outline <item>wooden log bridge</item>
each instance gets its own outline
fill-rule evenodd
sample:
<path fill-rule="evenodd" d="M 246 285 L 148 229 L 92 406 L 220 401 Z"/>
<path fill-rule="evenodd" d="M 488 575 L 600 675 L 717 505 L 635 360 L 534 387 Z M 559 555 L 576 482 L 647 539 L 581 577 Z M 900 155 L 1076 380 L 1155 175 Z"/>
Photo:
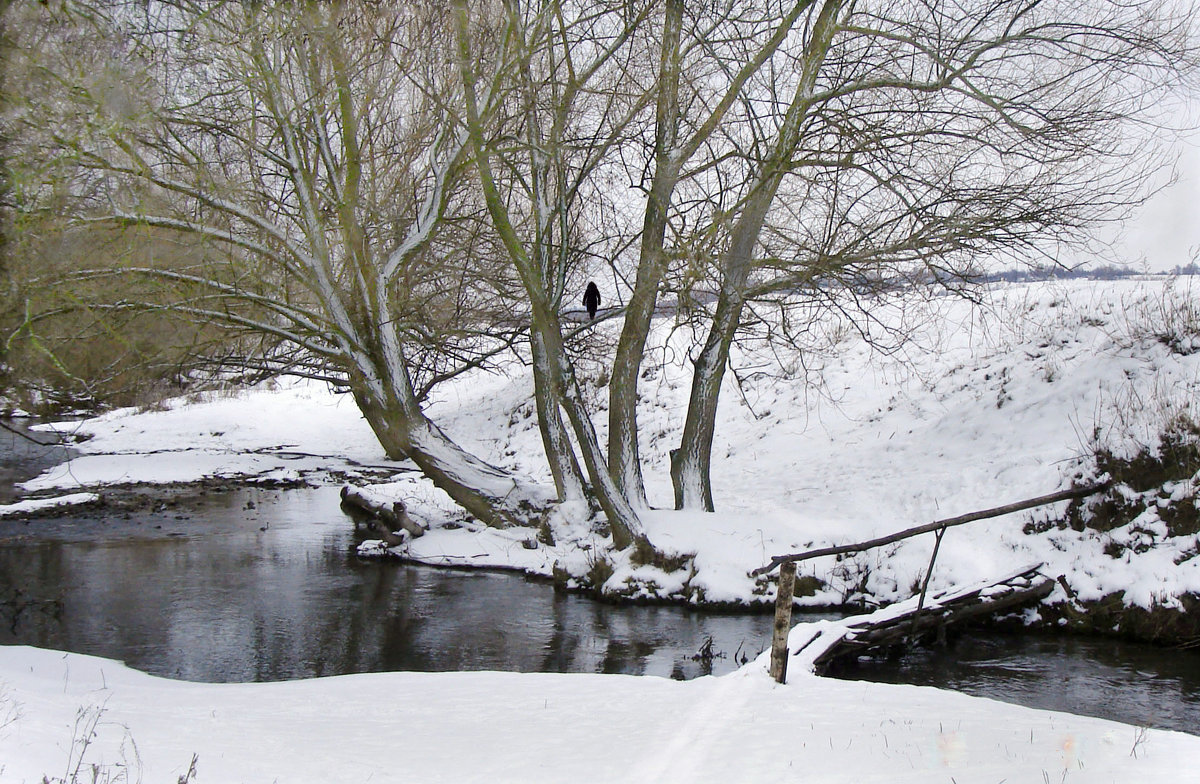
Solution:
<path fill-rule="evenodd" d="M 833 659 L 872 647 L 893 645 L 904 639 L 914 641 L 931 628 L 936 628 L 942 639 L 947 624 L 986 614 L 995 613 L 1040 600 L 1052 591 L 1056 581 L 1039 573 L 1042 564 L 1027 567 L 1002 579 L 965 589 L 949 589 L 933 596 L 926 607 L 928 587 L 942 539 L 947 528 L 1062 501 L 1090 496 L 1106 489 L 1110 483 L 1105 482 L 1057 492 L 918 526 L 871 540 L 773 557 L 769 563 L 751 572 L 755 577 L 780 568 L 771 651 L 770 676 L 779 683 L 785 682 L 788 665 L 793 587 L 797 562 L 820 557 L 864 551 L 926 533 L 935 533 L 936 540 L 919 595 L 868 615 L 846 620 L 811 638 L 802 647 L 810 647 L 824 634 L 827 642 L 806 658 L 811 669 L 817 673 Z"/>

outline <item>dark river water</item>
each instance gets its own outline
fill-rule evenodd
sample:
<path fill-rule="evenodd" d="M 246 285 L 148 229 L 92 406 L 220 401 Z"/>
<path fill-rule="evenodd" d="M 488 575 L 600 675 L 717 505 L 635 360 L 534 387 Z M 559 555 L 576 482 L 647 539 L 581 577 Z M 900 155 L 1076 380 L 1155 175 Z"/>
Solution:
<path fill-rule="evenodd" d="M 388 670 L 445 671 L 483 669 L 522 671 L 627 673 L 682 678 L 727 672 L 768 645 L 771 619 L 765 614 L 716 614 L 671 607 L 618 607 L 555 591 L 552 585 L 516 575 L 442 570 L 356 556 L 353 524 L 340 510 L 336 488 L 286 490 L 247 488 L 212 492 L 184 504 L 163 503 L 141 511 L 77 513 L 64 519 L 0 519 L 0 641 L 105 656 L 154 674 L 197 681 L 259 681 Z M 918 651 L 898 661 L 862 662 L 840 674 L 844 677 L 937 686 L 1041 708 L 1063 710 L 1200 734 L 1200 653 L 1074 636 L 979 632 L 960 637 L 950 649 Z"/>
<path fill-rule="evenodd" d="M 208 494 L 200 503 L 109 517 L 85 514 L 53 519 L 0 520 L 0 598 L 7 597 L 7 607 L 0 610 L 0 643 L 22 643 L 112 657 L 154 674 L 199 681 L 257 681 L 388 670 L 441 671 L 483 669 L 644 674 L 687 678 L 734 669 L 736 656 L 757 654 L 769 636 L 769 619 L 763 615 L 702 613 L 674 607 L 618 607 L 555 591 L 550 584 L 511 574 L 435 569 L 355 556 L 353 523 L 340 511 L 337 487 L 314 489 L 242 489 Z"/>
<path fill-rule="evenodd" d="M 11 503 L 18 494 L 14 487 L 14 483 L 32 478 L 43 470 L 62 463 L 71 456 L 68 449 L 55 443 L 53 437 L 42 433 L 31 431 L 18 423 L 3 421 L 0 430 L 0 503 Z"/>

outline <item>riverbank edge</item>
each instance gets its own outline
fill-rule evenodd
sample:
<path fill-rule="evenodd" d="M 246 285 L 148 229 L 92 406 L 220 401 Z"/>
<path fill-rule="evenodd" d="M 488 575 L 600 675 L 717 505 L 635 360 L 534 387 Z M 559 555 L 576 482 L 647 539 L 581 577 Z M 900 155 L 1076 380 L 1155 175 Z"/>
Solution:
<path fill-rule="evenodd" d="M 1023 611 L 979 619 L 966 626 L 1017 632 L 1067 632 L 1085 637 L 1123 639 L 1167 648 L 1200 649 L 1200 594 L 1188 593 L 1158 601 L 1149 609 L 1124 602 L 1124 591 L 1115 591 L 1095 600 L 1082 600 L 1072 595 L 1066 576 L 1055 576 L 1061 586 L 1045 600 Z M 317 483 L 301 478 L 210 477 L 191 482 L 117 484 L 94 489 L 96 500 L 69 506 L 53 506 L 0 519 L 5 522 L 64 517 L 81 513 L 186 509 L 206 493 L 250 488 L 280 490 L 335 486 L 337 482 Z M 705 599 L 702 593 L 651 595 L 606 591 L 588 579 L 557 570 L 549 576 L 517 565 L 446 563 L 406 555 L 393 549 L 381 556 L 402 563 L 450 571 L 518 574 L 530 580 L 551 585 L 557 590 L 617 606 L 676 606 L 716 613 L 759 613 L 765 617 L 773 611 L 775 597 L 765 590 L 753 601 L 715 601 Z M 879 607 L 868 601 L 836 604 L 803 602 L 807 585 L 802 579 L 796 585 L 796 612 L 845 616 L 871 612 Z M 347 514 L 347 525 L 354 526 L 353 519 Z M 29 494 L 31 499 L 44 494 Z"/>

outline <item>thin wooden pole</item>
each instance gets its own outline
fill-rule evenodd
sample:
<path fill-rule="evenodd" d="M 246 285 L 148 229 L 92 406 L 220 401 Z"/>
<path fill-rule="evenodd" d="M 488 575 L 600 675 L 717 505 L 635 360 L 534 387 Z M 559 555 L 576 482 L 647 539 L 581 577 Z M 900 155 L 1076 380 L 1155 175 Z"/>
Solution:
<path fill-rule="evenodd" d="M 936 539 L 929 564 L 924 578 L 917 608 L 913 615 L 912 622 L 910 629 L 910 645 L 915 639 L 918 620 L 924 605 L 928 588 L 942 539 L 945 533 L 945 527 L 936 532 Z"/>
<path fill-rule="evenodd" d="M 796 562 L 829 555 L 836 555 L 867 550 L 933 531 L 1032 508 L 1063 500 L 1086 497 L 1106 489 L 1110 483 L 1102 483 L 1058 492 L 1021 501 L 990 509 L 933 522 L 867 541 L 772 557 L 770 563 L 753 571 L 751 575 L 756 576 L 768 573 L 783 563 Z"/>
<path fill-rule="evenodd" d="M 794 585 L 796 566 L 794 562 L 788 562 L 783 564 L 780 570 L 775 608 L 775 613 L 771 654 L 770 675 L 778 683 L 785 683 L 788 660 L 788 637 L 791 627 L 791 618 L 794 595 Z"/>

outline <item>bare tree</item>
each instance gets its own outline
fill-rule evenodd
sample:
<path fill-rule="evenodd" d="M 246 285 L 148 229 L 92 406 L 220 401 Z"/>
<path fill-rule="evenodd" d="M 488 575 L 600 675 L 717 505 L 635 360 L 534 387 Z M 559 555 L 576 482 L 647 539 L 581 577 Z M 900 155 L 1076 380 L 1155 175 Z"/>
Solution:
<path fill-rule="evenodd" d="M 711 22 L 698 14 L 688 18 L 693 36 L 685 45 L 681 35 L 685 20 L 683 3 L 633 5 L 605 10 L 553 0 L 549 2 L 457 5 L 464 108 L 489 213 L 529 298 L 535 375 L 544 439 L 556 476 L 569 474 L 576 463 L 571 440 L 547 436 L 546 425 L 564 411 L 586 467 L 588 488 L 606 515 L 618 546 L 642 540 L 637 514 L 646 505 L 637 450 L 636 412 L 637 382 L 653 315 L 670 256 L 664 245 L 676 187 L 690 164 L 702 171 L 713 164 L 711 142 L 755 75 L 788 38 L 792 27 L 813 2 L 790 3 L 783 15 L 758 7 Z M 608 455 L 601 451 L 577 380 L 559 311 L 572 263 L 578 264 L 580 237 L 568 230 L 585 196 L 592 211 L 605 200 L 603 184 L 614 169 L 627 178 L 645 167 L 654 167 L 641 220 L 611 227 L 610 258 L 637 244 L 636 279 L 611 373 Z M 709 75 L 720 88 L 689 93 L 690 107 L 703 113 L 690 119 L 680 108 L 683 62 L 707 59 L 716 46 L 725 60 Z M 498 24 L 504 30 L 487 50 L 475 30 L 493 30 Z M 708 39 L 725 35 L 732 43 L 719 47 Z M 481 82 L 489 87 L 483 102 L 476 87 Z M 720 69 L 740 59 L 729 75 Z M 545 254 L 551 246 L 561 252 L 552 259 Z"/>
<path fill-rule="evenodd" d="M 827 0 L 814 9 L 802 40 L 785 53 L 793 73 L 791 97 L 779 96 L 775 84 L 759 88 L 775 112 L 764 121 L 752 116 L 742 129 L 748 147 L 762 152 L 749 162 L 736 207 L 723 222 L 716 266 L 717 298 L 707 338 L 697 355 L 682 441 L 671 462 L 677 506 L 712 509 L 711 448 L 721 384 L 746 304 L 756 297 L 803 289 L 818 291 L 845 279 L 880 280 L 890 276 L 958 278 L 982 256 L 1002 252 L 1036 257 L 1052 241 L 1080 237 L 1084 229 L 1144 198 L 1143 176 L 1162 159 L 1135 144 L 1145 137 L 1132 126 L 1154 100 L 1192 71 L 1196 59 L 1189 37 L 1190 20 L 1157 3 L 999 2 L 948 4 Z"/>
<path fill-rule="evenodd" d="M 672 284 L 683 298 L 706 292 L 713 301 L 705 341 L 697 347 L 688 416 L 671 465 L 678 507 L 712 509 L 711 447 L 722 380 L 748 304 L 758 299 L 821 301 L 832 286 L 886 281 L 961 280 L 983 255 L 1035 256 L 1144 198 L 1143 177 L 1161 161 L 1152 150 L 1137 150 L 1136 118 L 1194 67 L 1189 19 L 1158 3 L 1086 3 L 1064 0 L 964 3 L 819 1 L 744 3 L 695 10 L 670 0 L 655 8 L 604 9 L 562 1 L 457 4 L 468 105 L 480 67 L 467 39 L 470 13 L 502 29 L 485 67 L 491 109 L 465 108 L 492 220 L 521 276 L 545 340 L 562 343 L 554 295 L 533 259 L 544 228 L 571 208 L 552 199 L 539 203 L 533 181 L 541 161 L 552 160 L 563 194 L 577 195 L 611 163 L 644 188 L 642 219 L 613 227 L 615 264 L 629 259 L 633 280 L 610 378 L 607 473 L 634 513 L 644 507 L 636 408 L 640 373 L 654 309 Z M 573 117 L 600 118 L 586 153 L 571 159 L 560 127 Z M 608 46 L 593 67 L 573 69 L 572 52 L 598 40 L 571 38 L 585 21 L 589 31 L 608 30 Z M 587 435 L 575 427 L 594 487 L 605 480 Z M 630 107 L 654 110 L 653 119 L 609 112 L 614 95 L 631 95 Z M 570 382 L 547 371 L 538 383 L 562 404 Z M 537 219 L 524 226 L 511 213 L 516 202 Z M 556 347 L 547 358 L 551 368 L 570 358 Z M 508 166 L 509 178 L 497 177 L 492 160 Z"/>
<path fill-rule="evenodd" d="M 85 221 L 187 234 L 220 249 L 219 263 L 192 270 L 123 264 L 118 273 L 171 282 L 187 292 L 171 310 L 267 338 L 239 362 L 339 379 L 347 385 L 390 456 L 407 455 L 473 515 L 495 524 L 537 518 L 556 500 L 459 449 L 421 410 L 423 392 L 521 341 L 528 341 L 542 437 L 559 502 L 587 499 L 604 512 L 617 547 L 649 545 L 638 515 L 646 506 L 638 444 L 637 399 L 653 314 L 666 295 L 712 306 L 695 352 L 691 402 L 672 468 L 677 506 L 712 509 L 711 452 L 716 408 L 732 347 L 756 301 L 813 303 L 840 284 L 961 276 L 982 254 L 1035 254 L 1136 202 L 1150 157 L 1133 154 L 1134 119 L 1193 67 L 1189 22 L 1156 2 L 760 0 L 695 7 L 677 0 L 601 4 L 563 0 L 457 0 L 452 4 L 205 3 L 161 0 L 69 8 L 73 25 L 43 52 L 46 97 L 30 96 L 29 117 L 56 118 L 53 148 Z M 578 333 L 564 312 L 590 271 L 602 265 L 630 285 L 610 380 L 608 450 L 601 445 L 576 369 Z M 64 54 L 71 29 L 85 30 L 96 48 L 90 62 Z M 115 273 L 107 268 L 71 272 L 67 284 Z"/>
<path fill-rule="evenodd" d="M 526 5 L 511 3 L 478 9 L 474 21 L 466 0 L 455 2 L 458 55 L 464 114 L 483 197 L 509 262 L 519 275 L 530 310 L 530 329 L 535 387 L 544 444 L 560 494 L 566 500 L 587 493 L 604 512 L 618 549 L 634 544 L 645 550 L 649 545 L 636 512 L 612 477 L 569 354 L 560 313 L 572 269 L 579 261 L 572 221 L 592 187 L 591 176 L 609 159 L 653 94 L 633 81 L 633 91 L 622 89 L 637 75 L 635 34 L 647 12 L 629 8 L 624 15 L 565 8 L 556 2 Z M 571 427 L 586 474 L 586 488 L 576 453 L 562 423 L 562 413 Z M 503 31 L 498 44 L 486 45 L 480 33 L 498 25 Z M 484 72 L 489 91 L 481 95 L 479 62 L 492 60 Z M 498 141 L 509 151 L 500 153 Z"/>
<path fill-rule="evenodd" d="M 744 99 L 752 79 L 777 54 L 803 13 L 815 4 L 809 0 L 784 5 L 777 13 L 747 5 L 740 18 L 710 21 L 702 14 L 685 15 L 685 3 L 668 0 L 664 15 L 658 70 L 651 176 L 647 191 L 634 281 L 613 363 L 609 415 L 609 461 L 621 491 L 639 508 L 646 504 L 638 445 L 637 411 L 638 385 L 652 319 L 672 256 L 665 243 L 669 225 L 675 222 L 674 231 L 681 234 L 676 189 L 691 169 L 703 171 L 712 161 L 711 154 L 695 160 L 734 113 L 735 104 Z M 699 58 L 714 61 L 727 73 L 721 73 L 715 90 L 705 92 L 697 88 L 702 82 L 692 62 L 685 73 L 685 60 L 693 61 Z M 684 118 L 681 94 L 688 86 L 687 106 L 696 116 Z M 723 30 L 720 21 L 738 23 L 726 25 L 732 30 Z M 685 37 L 685 21 L 690 23 Z M 717 40 L 728 42 L 719 47 Z"/>
<path fill-rule="evenodd" d="M 494 292 L 506 285 L 506 276 L 475 264 L 472 226 L 479 204 L 460 187 L 466 153 L 466 133 L 438 110 L 446 102 L 436 95 L 448 57 L 441 17 L 419 4 L 393 8 L 352 4 L 164 2 L 60 5 L 20 9 L 43 40 L 25 43 L 38 81 L 27 88 L 21 121 L 50 134 L 45 153 L 60 168 L 27 185 L 26 204 L 37 202 L 37 188 L 70 189 L 81 223 L 180 233 L 216 247 L 209 264 L 183 269 L 121 263 L 71 271 L 54 282 L 68 287 L 106 275 L 167 281 L 187 293 L 169 305 L 173 314 L 264 337 L 256 352 L 236 357 L 238 363 L 334 379 L 347 386 L 390 457 L 410 457 L 432 481 L 477 518 L 496 525 L 526 520 L 546 505 L 547 495 L 462 450 L 423 413 L 420 402 L 433 385 L 484 362 L 511 343 L 518 328 L 503 329 L 512 314 Z M 112 311 L 161 308 L 163 303 L 133 298 L 88 306 Z"/>

